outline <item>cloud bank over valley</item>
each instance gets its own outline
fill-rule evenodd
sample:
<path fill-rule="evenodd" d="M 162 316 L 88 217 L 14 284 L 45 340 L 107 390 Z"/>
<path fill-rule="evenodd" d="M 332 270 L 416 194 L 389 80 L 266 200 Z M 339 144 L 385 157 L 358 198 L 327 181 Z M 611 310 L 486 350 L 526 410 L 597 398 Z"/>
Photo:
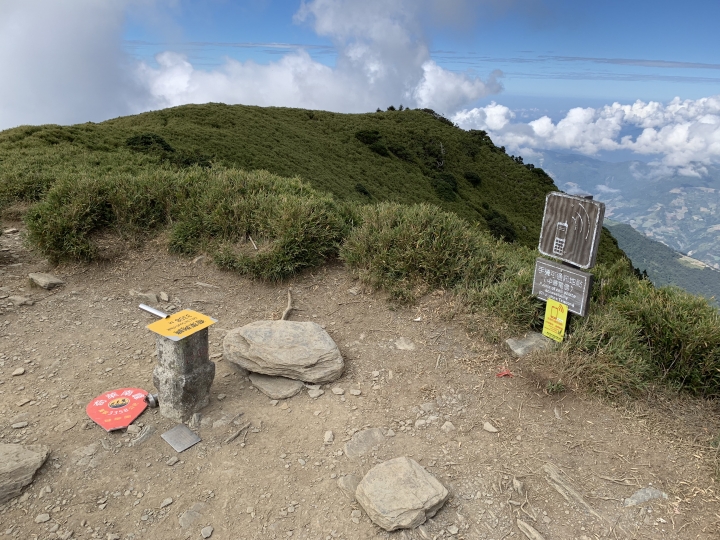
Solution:
<path fill-rule="evenodd" d="M 573 108 L 556 123 L 547 115 L 528 122 L 514 122 L 515 113 L 506 106 L 494 102 L 484 107 L 461 110 L 452 116 L 453 121 L 465 129 L 480 129 L 488 132 L 496 144 L 506 146 L 509 151 L 531 157 L 543 149 L 572 151 L 592 156 L 604 151 L 629 150 L 639 155 L 657 156 L 652 163 L 659 174 L 678 174 L 688 176 L 701 176 L 706 174 L 708 165 L 720 163 L 720 95 L 694 100 L 683 100 L 676 98 L 667 103 L 637 101 L 631 104 L 615 103 L 598 108 Z M 625 134 L 627 130 L 640 131 L 636 136 Z"/>

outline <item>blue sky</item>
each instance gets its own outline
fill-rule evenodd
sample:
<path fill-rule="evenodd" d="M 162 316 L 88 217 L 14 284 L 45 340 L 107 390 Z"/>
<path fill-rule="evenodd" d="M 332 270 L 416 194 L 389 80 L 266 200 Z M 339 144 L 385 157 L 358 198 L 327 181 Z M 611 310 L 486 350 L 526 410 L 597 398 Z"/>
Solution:
<path fill-rule="evenodd" d="M 529 156 L 546 148 L 592 155 L 632 155 L 681 174 L 702 175 L 705 166 L 720 162 L 720 59 L 717 26 L 720 4 L 717 0 L 656 1 L 514 0 L 203 0 L 1 0 L 0 15 L 0 130 L 20 124 L 79 123 L 189 103 L 217 102 L 298 107 L 343 112 L 368 112 L 391 104 L 433 108 L 467 129 L 483 129 L 513 152 Z"/>
<path fill-rule="evenodd" d="M 677 96 L 690 100 L 717 94 L 720 87 L 720 35 L 716 27 L 720 16 L 720 1 L 692 0 L 686 2 L 606 0 L 602 2 L 555 0 L 551 1 L 507 2 L 505 9 L 477 8 L 483 2 L 466 2 L 461 18 L 449 14 L 447 21 L 422 20 L 423 30 L 433 59 L 444 68 L 458 72 L 470 71 L 482 77 L 496 69 L 502 70 L 504 91 L 499 96 L 489 96 L 476 102 L 504 101 L 517 109 L 531 109 L 539 105 L 556 113 L 574 106 L 597 106 L 615 101 L 633 102 L 637 99 L 667 101 Z M 293 21 L 301 2 L 264 0 L 253 2 L 209 1 L 187 1 L 152 11 L 156 17 L 148 16 L 148 9 L 129 10 L 123 48 L 133 57 L 152 64 L 155 55 L 169 48 L 186 54 L 193 66 L 203 69 L 219 68 L 228 57 L 241 61 L 272 62 L 297 47 L 304 48 L 317 61 L 333 66 L 338 56 L 331 38 L 316 35 L 311 25 Z"/>

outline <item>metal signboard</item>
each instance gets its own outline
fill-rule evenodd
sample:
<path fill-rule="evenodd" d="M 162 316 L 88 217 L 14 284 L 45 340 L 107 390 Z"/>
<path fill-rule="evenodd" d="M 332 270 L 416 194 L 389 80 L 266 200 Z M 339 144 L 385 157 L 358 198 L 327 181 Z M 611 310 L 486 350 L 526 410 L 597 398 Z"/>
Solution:
<path fill-rule="evenodd" d="M 150 330 L 173 341 L 178 341 L 203 329 L 208 327 L 218 321 L 193 310 L 186 309 L 168 316 L 151 324 L 146 326 Z"/>
<path fill-rule="evenodd" d="M 147 407 L 147 403 L 145 399 L 147 392 L 137 388 L 121 388 L 103 393 L 92 400 L 86 407 L 86 412 L 90 418 L 108 432 L 128 427 Z"/>
<path fill-rule="evenodd" d="M 566 305 L 548 298 L 542 334 L 547 337 L 552 339 L 557 342 L 563 342 L 565 331 L 568 315 L 568 309 Z"/>
<path fill-rule="evenodd" d="M 595 264 L 605 211 L 604 203 L 581 197 L 558 192 L 552 192 L 547 195 L 538 249 L 545 256 L 552 257 L 585 269 L 590 268 Z"/>
<path fill-rule="evenodd" d="M 592 284 L 593 275 L 561 264 L 541 258 L 537 258 L 534 277 L 532 294 L 545 301 L 551 299 L 562 303 L 567 306 L 569 311 L 581 316 L 586 316 Z"/>

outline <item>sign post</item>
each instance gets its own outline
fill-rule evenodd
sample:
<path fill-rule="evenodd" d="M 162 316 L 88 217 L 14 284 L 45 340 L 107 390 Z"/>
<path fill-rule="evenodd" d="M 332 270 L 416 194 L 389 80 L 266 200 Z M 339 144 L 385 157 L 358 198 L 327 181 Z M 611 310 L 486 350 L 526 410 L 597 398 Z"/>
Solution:
<path fill-rule="evenodd" d="M 571 312 L 584 317 L 587 313 L 589 300 L 592 288 L 592 274 L 579 270 L 591 268 L 595 265 L 605 211 L 604 203 L 592 200 L 592 196 L 585 197 L 556 192 L 547 194 L 538 250 L 543 255 L 559 259 L 563 264 L 537 257 L 532 294 L 547 302 L 543 335 L 561 343 Z"/>
<path fill-rule="evenodd" d="M 184 310 L 162 318 L 146 327 L 157 334 L 156 345 L 158 356 L 158 363 L 153 371 L 153 382 L 159 393 L 160 414 L 178 422 L 185 422 L 196 412 L 205 407 L 209 402 L 210 390 L 215 374 L 215 365 L 209 358 L 208 327 L 216 322 L 213 318 L 191 310 Z"/>

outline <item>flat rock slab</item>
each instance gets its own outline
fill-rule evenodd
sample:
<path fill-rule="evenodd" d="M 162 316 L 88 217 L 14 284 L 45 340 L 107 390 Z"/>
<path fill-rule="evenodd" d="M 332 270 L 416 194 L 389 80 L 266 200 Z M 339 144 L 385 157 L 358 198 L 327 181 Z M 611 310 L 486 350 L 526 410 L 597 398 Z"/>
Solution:
<path fill-rule="evenodd" d="M 329 383 L 340 377 L 344 368 L 344 361 L 337 346 L 330 336 L 316 323 L 279 320 L 277 321 L 257 321 L 231 331 L 226 336 L 223 343 L 224 357 L 229 361 L 251 372 L 274 376 L 279 376 L 311 383 Z"/>
<path fill-rule="evenodd" d="M 44 273 L 29 273 L 28 277 L 32 283 L 38 286 L 48 290 L 58 287 L 64 284 L 64 281 L 50 274 Z"/>
<path fill-rule="evenodd" d="M 540 333 L 532 332 L 521 338 L 510 338 L 506 340 L 506 343 L 510 348 L 515 356 L 520 357 L 535 351 L 547 349 L 552 346 L 554 342 Z"/>
<path fill-rule="evenodd" d="M 303 382 L 283 377 L 274 377 L 255 373 L 251 373 L 249 376 L 251 383 L 264 394 L 272 399 L 286 399 L 292 397 L 300 392 L 304 387 Z"/>
<path fill-rule="evenodd" d="M 347 457 L 352 458 L 359 457 L 370 452 L 375 447 L 379 446 L 385 442 L 385 436 L 380 428 L 369 428 L 355 433 L 349 441 L 345 444 L 344 451 Z"/>
<path fill-rule="evenodd" d="M 653 487 L 646 487 L 635 492 L 631 497 L 624 499 L 623 504 L 625 507 L 644 503 L 654 499 L 667 499 L 669 495 Z"/>
<path fill-rule="evenodd" d="M 448 498 L 449 492 L 438 480 L 412 459 L 405 457 L 398 457 L 373 467 L 360 482 L 356 490 L 356 499 L 374 523 L 388 531 L 404 528 L 415 528 L 433 516 L 441 508 Z"/>
<path fill-rule="evenodd" d="M 36 471 L 42 466 L 50 452 L 49 447 L 42 445 L 25 445 L 0 443 L 0 504 L 19 495 L 24 487 L 30 484 Z"/>

